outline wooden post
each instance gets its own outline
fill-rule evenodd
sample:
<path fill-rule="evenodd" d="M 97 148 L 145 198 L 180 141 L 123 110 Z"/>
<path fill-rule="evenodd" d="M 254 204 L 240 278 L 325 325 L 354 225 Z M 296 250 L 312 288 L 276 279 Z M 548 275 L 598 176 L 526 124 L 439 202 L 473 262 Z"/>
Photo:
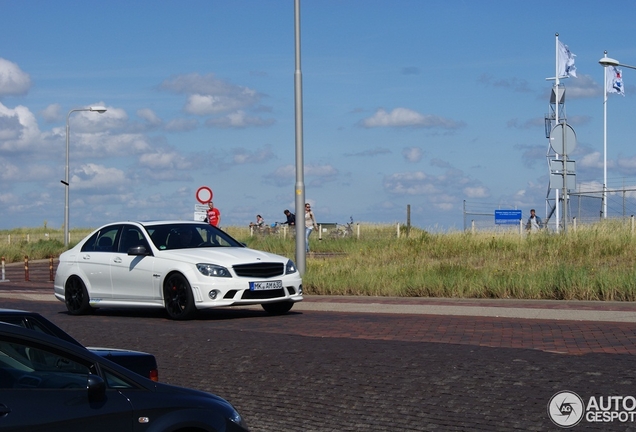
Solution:
<path fill-rule="evenodd" d="M 28 256 L 25 256 L 24 259 L 24 265 L 25 277 L 25 281 L 29 281 L 29 273 L 28 260 Z"/>
<path fill-rule="evenodd" d="M 52 255 L 49 260 L 49 271 L 50 281 L 54 281 L 54 274 L 53 267 L 54 267 L 53 263 L 53 261 L 54 263 Z"/>

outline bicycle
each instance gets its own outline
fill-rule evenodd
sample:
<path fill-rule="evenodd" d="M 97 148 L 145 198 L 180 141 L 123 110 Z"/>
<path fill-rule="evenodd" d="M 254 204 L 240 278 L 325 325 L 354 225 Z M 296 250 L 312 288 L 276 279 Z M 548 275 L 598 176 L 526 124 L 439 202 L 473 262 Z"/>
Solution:
<path fill-rule="evenodd" d="M 341 238 L 352 237 L 354 232 L 353 230 L 354 222 L 352 217 L 350 217 L 350 222 L 344 225 L 339 224 L 331 231 L 330 236 L 333 238 Z"/>

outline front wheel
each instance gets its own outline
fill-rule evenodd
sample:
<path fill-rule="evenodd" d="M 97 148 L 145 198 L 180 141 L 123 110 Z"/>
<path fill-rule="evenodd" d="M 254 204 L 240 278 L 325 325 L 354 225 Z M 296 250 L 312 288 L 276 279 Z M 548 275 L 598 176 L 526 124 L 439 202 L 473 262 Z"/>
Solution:
<path fill-rule="evenodd" d="M 284 301 L 286 302 L 265 303 L 261 305 L 264 310 L 268 313 L 274 315 L 281 315 L 287 313 L 292 307 L 294 302 L 288 301 Z"/>
<path fill-rule="evenodd" d="M 72 315 L 82 315 L 90 312 L 92 309 L 89 303 L 89 295 L 83 281 L 78 276 L 72 276 L 67 281 L 65 285 L 65 302 L 68 312 Z"/>
<path fill-rule="evenodd" d="M 169 276 L 164 283 L 164 296 L 165 308 L 170 318 L 176 320 L 186 320 L 192 318 L 196 311 L 192 291 L 189 283 L 185 277 L 178 272 Z"/>

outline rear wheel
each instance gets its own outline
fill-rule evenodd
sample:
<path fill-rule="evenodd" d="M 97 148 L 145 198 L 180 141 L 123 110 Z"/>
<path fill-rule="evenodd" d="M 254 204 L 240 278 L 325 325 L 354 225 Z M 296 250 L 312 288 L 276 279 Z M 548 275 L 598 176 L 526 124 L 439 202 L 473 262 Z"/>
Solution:
<path fill-rule="evenodd" d="M 164 296 L 165 308 L 170 318 L 176 320 L 186 320 L 192 318 L 196 311 L 192 291 L 189 283 L 185 277 L 178 272 L 169 276 L 164 283 Z"/>
<path fill-rule="evenodd" d="M 68 312 L 72 315 L 82 315 L 91 312 L 92 309 L 89 303 L 89 296 L 85 285 L 81 279 L 76 276 L 72 276 L 67 281 L 65 285 L 65 302 Z"/>
<path fill-rule="evenodd" d="M 268 313 L 274 315 L 281 315 L 286 313 L 293 307 L 293 302 L 289 301 L 283 301 L 285 302 L 267 303 L 261 304 L 262 308 Z"/>

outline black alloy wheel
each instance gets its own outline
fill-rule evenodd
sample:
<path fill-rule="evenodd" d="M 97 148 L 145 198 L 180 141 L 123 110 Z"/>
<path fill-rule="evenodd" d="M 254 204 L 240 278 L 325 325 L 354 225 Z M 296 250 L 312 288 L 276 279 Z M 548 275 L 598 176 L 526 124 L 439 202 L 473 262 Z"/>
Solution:
<path fill-rule="evenodd" d="M 186 320 L 192 318 L 196 311 L 192 291 L 189 283 L 185 277 L 178 273 L 174 273 L 167 278 L 164 284 L 164 296 L 165 308 L 170 318 L 176 320 Z"/>
<path fill-rule="evenodd" d="M 67 281 L 65 285 L 65 302 L 68 312 L 72 315 L 82 315 L 92 311 L 92 309 L 89 303 L 89 295 L 83 281 L 77 276 L 71 276 Z"/>

